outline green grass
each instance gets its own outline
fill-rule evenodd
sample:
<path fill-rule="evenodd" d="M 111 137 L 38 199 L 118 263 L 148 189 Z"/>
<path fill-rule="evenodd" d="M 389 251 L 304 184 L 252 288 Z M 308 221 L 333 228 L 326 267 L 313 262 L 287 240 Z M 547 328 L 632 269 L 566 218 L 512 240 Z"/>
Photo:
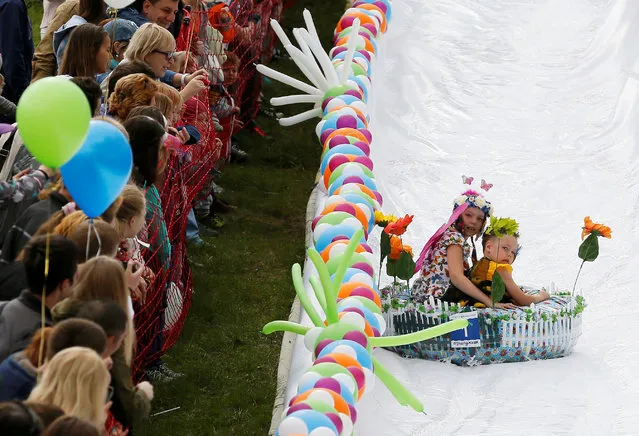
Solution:
<path fill-rule="evenodd" d="M 194 266 L 195 293 L 189 316 L 179 341 L 165 359 L 170 367 L 186 375 L 174 382 L 157 386 L 153 413 L 179 406 L 179 410 L 154 417 L 136 435 L 264 435 L 268 432 L 275 393 L 281 334 L 266 336 L 260 330 L 270 320 L 287 319 L 294 294 L 290 273 L 291 265 L 304 261 L 305 207 L 313 185 L 321 150 L 314 132 L 315 122 L 288 128 L 281 128 L 275 120 L 259 117 L 256 122 L 268 133 L 267 139 L 248 132 L 240 136 L 241 147 L 251 154 L 248 164 L 227 166 L 219 182 L 226 190 L 222 197 L 238 207 L 237 211 L 225 216 L 226 222 L 222 235 L 210 240 L 216 247 L 192 251 L 191 259 Z M 293 8 L 285 12 L 284 27 L 299 27 L 303 25 L 302 10 L 306 6 L 313 14 L 325 47 L 329 47 L 334 27 L 344 8 L 343 0 L 326 1 L 298 0 Z M 272 82 L 263 87 L 267 97 L 298 93 L 285 86 Z M 270 65 L 286 73 L 297 75 L 293 61 L 279 61 Z M 294 113 L 293 109 L 282 112 Z"/>

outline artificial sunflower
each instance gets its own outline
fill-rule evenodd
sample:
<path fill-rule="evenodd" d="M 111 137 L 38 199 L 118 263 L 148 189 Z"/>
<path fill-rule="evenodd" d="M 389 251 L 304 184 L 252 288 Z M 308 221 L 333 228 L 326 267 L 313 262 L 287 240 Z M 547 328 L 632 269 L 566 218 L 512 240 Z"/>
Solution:
<path fill-rule="evenodd" d="M 590 218 L 590 216 L 586 216 L 584 219 L 584 226 L 582 232 L 582 240 L 589 234 L 593 233 L 597 236 L 601 236 L 606 238 L 611 239 L 611 231 L 610 227 L 604 225 L 599 223 L 594 223 Z"/>
<path fill-rule="evenodd" d="M 404 234 L 407 228 L 411 223 L 413 219 L 414 215 L 405 215 L 404 217 L 400 218 L 395 221 L 390 223 L 385 227 L 384 232 L 393 235 L 400 236 Z"/>
<path fill-rule="evenodd" d="M 385 227 L 389 224 L 397 220 L 397 216 L 396 218 L 393 214 L 386 215 L 381 211 L 375 211 L 374 218 L 375 216 L 375 224 L 381 227 Z"/>

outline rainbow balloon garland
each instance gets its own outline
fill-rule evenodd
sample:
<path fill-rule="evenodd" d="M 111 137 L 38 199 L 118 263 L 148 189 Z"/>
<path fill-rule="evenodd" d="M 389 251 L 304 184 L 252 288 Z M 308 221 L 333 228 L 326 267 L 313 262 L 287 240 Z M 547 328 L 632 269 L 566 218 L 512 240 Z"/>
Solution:
<path fill-rule="evenodd" d="M 322 49 L 310 12 L 304 11 L 306 29 L 294 29 L 293 34 L 299 46 L 294 46 L 276 21 L 270 23 L 287 51 L 311 85 L 261 65 L 256 66 L 262 74 L 300 90 L 303 94 L 275 98 L 270 101 L 274 106 L 301 103 L 313 104 L 313 109 L 281 120 L 280 124 L 287 126 L 321 116 L 316 132 L 323 146 L 319 185 L 327 197 L 323 208 L 312 222 L 314 247 L 309 248 L 307 253 L 318 274 L 310 276 L 309 281 L 323 314 L 316 310 L 304 286 L 300 264 L 292 266 L 292 277 L 297 296 L 314 326 L 310 327 L 287 321 L 274 321 L 264 326 L 264 333 L 288 331 L 303 335 L 305 344 L 315 362 L 300 379 L 296 395 L 291 400 L 277 431 L 277 436 L 324 436 L 351 435 L 357 418 L 356 403 L 372 387 L 377 376 L 400 403 L 423 413 L 423 404 L 393 377 L 371 353 L 375 347 L 404 345 L 436 337 L 467 326 L 467 320 L 459 319 L 411 334 L 391 337 L 382 337 L 386 327 L 375 282 L 372 249 L 367 243 L 369 233 L 374 227 L 374 214 L 383 201 L 374 181 L 373 164 L 369 156 L 373 137 L 368 129 L 369 117 L 366 104 L 371 86 L 370 75 L 377 51 L 376 38 L 385 32 L 391 15 L 390 0 L 364 0 L 357 2 L 345 12 L 335 28 L 335 47 L 328 54 Z"/>

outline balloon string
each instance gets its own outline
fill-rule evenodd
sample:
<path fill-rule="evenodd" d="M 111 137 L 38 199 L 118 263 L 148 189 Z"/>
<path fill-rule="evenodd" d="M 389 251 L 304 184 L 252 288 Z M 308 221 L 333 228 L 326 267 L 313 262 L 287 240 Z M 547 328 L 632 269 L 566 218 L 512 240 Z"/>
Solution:
<path fill-rule="evenodd" d="M 87 243 L 85 251 L 85 261 L 88 261 L 89 257 L 90 245 L 90 239 L 91 229 L 93 225 L 93 219 L 91 218 L 90 217 L 89 222 L 87 237 Z"/>
<path fill-rule="evenodd" d="M 46 236 L 45 262 L 44 271 L 44 279 L 42 292 L 41 305 L 41 332 L 39 352 L 38 363 L 38 367 L 42 366 L 43 361 L 44 351 L 44 342 L 45 344 L 44 335 L 45 337 L 44 330 L 46 321 L 45 320 L 45 310 L 46 306 L 45 302 L 46 298 L 46 289 L 49 270 L 50 237 L 51 233 L 48 232 Z"/>
<path fill-rule="evenodd" d="M 101 240 L 99 234 L 95 228 L 95 226 L 94 229 L 93 229 L 96 235 L 96 237 L 98 244 L 98 248 L 96 256 L 99 256 L 101 251 Z M 92 219 L 91 226 L 94 226 L 93 222 L 93 220 Z"/>

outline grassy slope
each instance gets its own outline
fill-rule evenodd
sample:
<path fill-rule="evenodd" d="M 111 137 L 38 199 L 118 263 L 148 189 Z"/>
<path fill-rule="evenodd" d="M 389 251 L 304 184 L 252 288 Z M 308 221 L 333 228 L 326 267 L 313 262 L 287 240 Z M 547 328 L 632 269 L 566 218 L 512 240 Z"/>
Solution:
<path fill-rule="evenodd" d="M 270 422 L 275 390 L 281 335 L 265 336 L 260 331 L 264 324 L 275 319 L 286 319 L 294 296 L 290 273 L 291 264 L 304 260 L 305 208 L 319 163 L 320 149 L 314 133 L 314 122 L 308 122 L 301 126 L 282 128 L 273 120 L 261 117 L 256 121 L 271 137 L 263 138 L 253 133 L 243 134 L 240 139 L 241 147 L 252 155 L 247 165 L 229 165 L 219 183 L 227 189 L 223 197 L 240 208 L 225 219 L 227 223 L 221 236 L 211 240 L 217 247 L 193 251 L 192 261 L 203 266 L 194 266 L 196 292 L 188 319 L 179 342 L 166 359 L 170 366 L 187 375 L 175 382 L 157 387 L 153 408 L 155 412 L 179 406 L 180 410 L 152 418 L 146 428 L 135 434 L 154 435 L 266 435 Z M 344 8 L 343 2 L 335 0 L 325 1 L 299 0 L 285 15 L 285 27 L 303 26 L 302 11 L 306 6 L 312 12 L 325 47 L 329 47 L 333 29 Z M 263 87 L 267 97 L 290 94 L 292 89 L 271 81 Z M 274 68 L 293 75 L 297 74 L 291 61 L 279 61 L 272 64 Z"/>

